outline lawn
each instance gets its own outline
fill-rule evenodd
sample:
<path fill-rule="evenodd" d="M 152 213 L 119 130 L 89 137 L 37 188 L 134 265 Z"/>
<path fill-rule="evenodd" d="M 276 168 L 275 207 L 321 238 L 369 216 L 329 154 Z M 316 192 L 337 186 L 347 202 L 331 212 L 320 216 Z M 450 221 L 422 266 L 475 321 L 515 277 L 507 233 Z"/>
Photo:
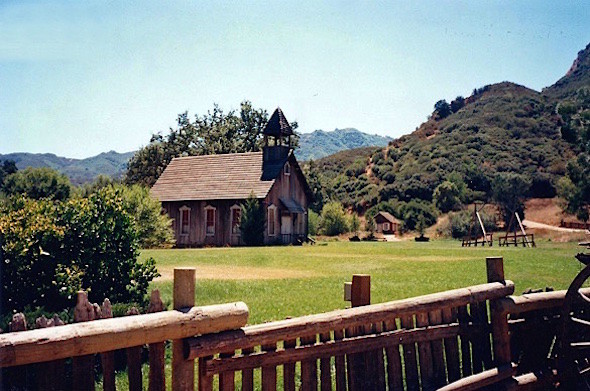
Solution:
<path fill-rule="evenodd" d="M 543 240 L 533 249 L 519 247 L 463 248 L 457 241 L 436 241 L 428 243 L 405 242 L 375 243 L 330 242 L 300 247 L 215 248 L 203 249 L 144 250 L 141 254 L 142 259 L 153 257 L 163 277 L 152 283 L 152 288 L 159 288 L 165 301 L 170 305 L 172 296 L 172 272 L 174 267 L 191 266 L 197 269 L 196 303 L 200 305 L 237 301 L 244 301 L 250 308 L 250 324 L 327 311 L 346 307 L 347 303 L 343 301 L 343 282 L 351 280 L 352 274 L 370 274 L 372 282 L 372 303 L 382 302 L 482 283 L 486 281 L 485 256 L 504 256 L 506 278 L 515 282 L 517 294 L 528 288 L 543 288 L 547 286 L 565 290 L 582 266 L 572 257 L 581 249 L 574 243 L 557 243 Z"/>

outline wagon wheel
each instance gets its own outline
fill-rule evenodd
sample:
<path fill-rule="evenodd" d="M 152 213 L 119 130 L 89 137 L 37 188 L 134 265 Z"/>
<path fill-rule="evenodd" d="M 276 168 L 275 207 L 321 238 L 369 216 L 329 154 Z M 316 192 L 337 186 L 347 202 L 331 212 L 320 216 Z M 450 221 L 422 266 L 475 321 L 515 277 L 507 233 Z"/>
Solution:
<path fill-rule="evenodd" d="M 582 289 L 590 277 L 590 266 L 586 266 L 574 279 L 566 294 L 562 311 L 561 347 L 558 356 L 558 373 L 561 389 L 570 390 L 590 390 L 590 292 Z"/>

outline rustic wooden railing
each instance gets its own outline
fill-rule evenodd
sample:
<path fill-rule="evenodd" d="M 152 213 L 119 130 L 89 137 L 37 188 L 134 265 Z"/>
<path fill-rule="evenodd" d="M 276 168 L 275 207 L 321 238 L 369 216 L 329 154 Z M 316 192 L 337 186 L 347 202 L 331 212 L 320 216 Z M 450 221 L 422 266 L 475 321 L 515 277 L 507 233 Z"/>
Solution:
<path fill-rule="evenodd" d="M 10 378 L 7 384 L 17 385 L 22 389 L 94 389 L 94 366 L 100 357 L 104 390 L 115 390 L 113 350 L 125 349 L 130 390 L 142 390 L 141 346 L 149 345 L 149 390 L 165 390 L 164 342 L 172 339 L 172 390 L 193 390 L 198 380 L 198 390 L 251 390 L 259 387 L 264 390 L 318 390 L 434 390 L 467 390 L 500 384 L 509 389 L 540 389 L 551 383 L 538 372 L 546 363 L 522 359 L 546 350 L 555 336 L 556 318 L 565 296 L 565 291 L 513 296 L 514 283 L 504 280 L 502 257 L 486 258 L 488 283 L 444 292 L 378 304 L 370 305 L 370 276 L 354 275 L 350 291 L 352 308 L 245 327 L 249 310 L 242 302 L 195 308 L 195 269 L 176 269 L 174 276 L 174 310 L 158 312 L 164 308 L 156 293 L 152 299 L 152 313 L 112 319 L 107 302 L 101 307 L 89 303 L 84 294 L 80 294 L 76 315 L 77 324 L 0 334 L 0 366 Z M 551 325 L 553 334 L 535 345 L 538 339 L 518 337 L 534 330 L 539 321 Z M 64 383 L 66 359 L 74 383 Z M 38 325 L 53 326 L 46 319 Z M 535 344 L 523 344 L 523 340 L 534 340 Z M 198 359 L 197 375 L 195 380 L 195 359 Z M 33 383 L 27 373 L 34 372 Z"/>

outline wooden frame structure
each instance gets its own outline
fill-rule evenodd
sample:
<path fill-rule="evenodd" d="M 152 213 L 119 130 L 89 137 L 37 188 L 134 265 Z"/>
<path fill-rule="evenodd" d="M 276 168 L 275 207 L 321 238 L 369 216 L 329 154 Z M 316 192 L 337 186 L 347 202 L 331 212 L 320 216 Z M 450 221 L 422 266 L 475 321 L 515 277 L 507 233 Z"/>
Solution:
<path fill-rule="evenodd" d="M 405 390 L 469 390 L 491 385 L 523 390 L 547 389 L 552 377 L 541 377 L 536 369 L 544 369 L 540 363 L 532 367 L 521 359 L 528 356 L 548 357 L 538 349 L 545 346 L 546 337 L 524 347 L 527 338 L 515 338 L 519 333 L 551 328 L 539 327 L 539 318 L 548 325 L 554 324 L 553 314 L 558 313 L 565 299 L 565 291 L 538 293 L 513 297 L 514 284 L 504 278 L 502 257 L 487 257 L 487 283 L 439 293 L 370 305 L 370 275 L 355 275 L 350 286 L 351 308 L 245 327 L 249 309 L 242 302 L 194 308 L 195 269 L 176 269 L 174 275 L 174 310 L 159 312 L 162 307 L 157 294 L 152 297 L 152 313 L 121 318 L 93 320 L 98 307 L 89 303 L 85 294 L 79 294 L 78 320 L 87 322 L 49 328 L 0 334 L 0 368 L 10 383 L 26 384 L 32 372 L 38 389 L 68 389 L 60 375 L 67 357 L 73 357 L 73 375 L 76 390 L 94 390 L 94 354 L 101 354 L 105 390 L 115 390 L 114 368 L 108 356 L 116 349 L 126 349 L 130 390 L 141 390 L 141 346 L 148 344 L 150 353 L 149 390 L 165 390 L 163 341 L 172 340 L 172 389 L 177 390 L 193 390 L 197 382 L 199 390 L 251 390 L 260 386 L 264 390 L 295 390 L 299 380 L 303 390 L 351 390 L 374 389 Z M 103 305 L 101 316 L 108 312 L 108 306 Z M 195 360 L 198 360 L 198 371 L 195 375 Z"/>
<path fill-rule="evenodd" d="M 520 217 L 517 212 L 514 212 L 506 228 L 506 232 L 504 236 L 498 238 L 498 246 L 507 246 L 511 245 L 518 246 L 520 243 L 523 247 L 527 247 L 531 248 L 536 246 L 534 239 L 534 234 L 527 234 L 523 225 Z M 521 229 L 519 234 L 518 229 Z"/>
<path fill-rule="evenodd" d="M 482 246 L 493 246 L 493 233 L 487 233 L 479 212 L 482 211 L 486 204 L 484 202 L 480 202 L 474 201 L 474 209 L 472 219 L 469 230 L 468 236 L 464 237 L 462 241 L 462 247 L 478 246 L 479 243 Z M 478 225 L 481 230 L 483 235 L 480 237 L 478 233 Z"/>

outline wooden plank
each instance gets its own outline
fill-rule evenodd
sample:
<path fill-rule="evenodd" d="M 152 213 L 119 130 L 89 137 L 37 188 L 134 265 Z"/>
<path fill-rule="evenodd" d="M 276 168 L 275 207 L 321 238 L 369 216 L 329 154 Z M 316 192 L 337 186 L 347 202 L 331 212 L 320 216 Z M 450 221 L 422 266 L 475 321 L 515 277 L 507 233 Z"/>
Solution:
<path fill-rule="evenodd" d="M 126 348 L 127 367 L 129 386 L 129 391 L 142 391 L 142 385 L 141 356 L 142 346 L 137 346 L 135 347 Z M 131 307 L 127 312 L 127 316 L 139 315 L 139 311 L 135 307 Z"/>
<path fill-rule="evenodd" d="M 112 351 L 100 353 L 103 378 L 103 391 L 115 391 L 115 353 L 116 352 Z M 109 299 L 105 298 L 101 307 L 101 319 L 110 319 L 113 317 L 112 310 L 112 306 Z"/>
<path fill-rule="evenodd" d="M 561 290 L 559 291 L 545 292 L 526 294 L 518 296 L 509 296 L 505 298 L 497 300 L 502 312 L 509 314 L 519 314 L 532 311 L 557 308 L 561 308 L 567 291 L 565 290 Z M 590 295 L 590 288 L 582 288 L 581 292 L 587 295 Z"/>
<path fill-rule="evenodd" d="M 276 391 L 277 385 L 277 378 L 276 365 L 266 365 L 262 367 L 262 387 L 263 391 Z M 265 352 L 276 352 L 276 343 L 262 346 L 261 350 Z"/>
<path fill-rule="evenodd" d="M 350 387 L 354 390 L 369 389 L 375 389 L 373 384 L 374 376 L 373 370 L 374 366 L 371 359 L 373 355 L 369 352 L 352 353 L 347 356 L 349 367 L 350 378 L 349 383 Z M 352 279 L 351 294 L 351 307 L 358 307 L 370 305 L 371 300 L 370 289 L 370 275 L 364 274 L 355 274 Z M 349 334 L 351 336 L 357 336 L 365 334 L 371 334 L 371 328 L 370 323 L 358 326 L 352 327 Z"/>
<path fill-rule="evenodd" d="M 444 355 L 443 340 L 441 339 L 430 341 L 433 360 L 433 369 L 434 375 L 433 379 L 435 388 L 439 388 L 447 383 L 446 375 L 446 371 L 444 359 Z M 429 313 L 429 323 L 434 326 L 443 324 L 442 317 L 442 311 L 441 310 L 437 311 L 433 311 Z"/>
<path fill-rule="evenodd" d="M 53 391 L 65 389 L 65 360 L 56 360 L 45 363 L 36 364 L 37 386 L 37 390 L 44 390 Z M 53 318 L 47 319 L 44 315 L 36 319 L 36 327 L 41 328 L 61 326 L 65 323 L 55 314 Z"/>
<path fill-rule="evenodd" d="M 254 383 L 253 368 L 242 369 L 242 391 L 253 391 L 254 387 Z M 248 348 L 243 350 L 242 355 L 247 356 L 255 351 L 253 348 Z M 289 390 L 294 391 L 294 376 L 293 378 L 293 389 L 288 389 L 285 385 L 285 391 Z"/>
<path fill-rule="evenodd" d="M 195 386 L 194 373 L 194 359 L 185 359 L 184 354 L 184 345 L 182 339 L 177 339 L 172 341 L 172 386 L 173 390 L 184 391 L 194 391 Z M 192 268 L 174 268 L 174 274 L 173 297 L 173 305 L 175 310 L 180 310 L 184 308 L 189 308 L 195 306 L 195 287 L 196 269 Z"/>
<path fill-rule="evenodd" d="M 308 354 L 303 356 L 304 357 L 300 360 L 295 361 L 301 361 L 301 389 L 304 391 L 317 391 L 317 363 L 316 356 L 312 354 Z M 300 346 L 308 346 L 312 347 L 316 342 L 316 337 L 314 334 L 313 336 L 301 337 L 300 340 Z"/>
<path fill-rule="evenodd" d="M 390 391 L 403 391 L 403 376 L 399 345 L 395 345 L 391 346 L 386 346 L 385 350 L 387 358 L 387 374 L 388 386 Z M 390 320 L 385 322 L 385 331 L 395 331 L 397 327 L 395 320 Z"/>
<path fill-rule="evenodd" d="M 336 391 L 346 391 L 347 380 L 346 379 L 346 362 L 344 354 L 335 355 L 335 373 L 336 387 Z M 334 341 L 339 341 L 344 339 L 344 330 L 338 329 L 334 331 Z"/>
<path fill-rule="evenodd" d="M 219 374 L 219 391 L 234 391 L 235 387 L 235 371 L 228 371 Z M 226 353 L 221 353 L 219 357 L 224 358 L 233 357 L 235 352 L 230 352 Z"/>
<path fill-rule="evenodd" d="M 261 345 L 291 338 L 293 335 L 306 336 L 333 330 L 375 323 L 419 312 L 427 312 L 448 307 L 458 307 L 469 303 L 482 301 L 488 299 L 506 297 L 514 292 L 514 283 L 507 281 L 506 284 L 499 283 L 485 284 L 385 303 L 333 311 L 329 312 L 245 327 L 239 330 L 218 333 L 213 335 L 204 335 L 186 339 L 188 358 L 195 358 L 201 355 L 212 355 L 221 351 L 236 350 Z M 0 334 L 0 353 L 2 348 Z"/>
<path fill-rule="evenodd" d="M 482 302 L 477 305 L 477 317 L 479 321 L 482 326 L 482 331 L 481 335 L 482 341 L 481 345 L 483 362 L 485 369 L 489 369 L 493 366 L 492 362 L 492 358 L 491 331 L 492 330 L 488 314 L 488 308 L 486 302 Z"/>
<path fill-rule="evenodd" d="M 411 341 L 405 340 L 405 343 L 402 345 L 403 351 L 406 383 L 408 391 L 415 391 L 419 390 L 419 380 L 415 341 Z M 408 330 L 412 330 L 414 327 L 414 320 L 412 315 L 408 315 L 401 317 L 401 328 Z"/>
<path fill-rule="evenodd" d="M 386 390 L 386 378 L 385 373 L 386 371 L 384 357 L 384 352 L 383 348 L 379 348 L 374 351 L 375 356 L 376 386 L 376 390 Z M 383 322 L 374 325 L 374 332 L 379 335 L 385 331 Z"/>
<path fill-rule="evenodd" d="M 418 343 L 418 349 L 421 381 L 422 389 L 426 391 L 430 391 L 435 389 L 433 359 L 430 342 L 425 341 Z M 416 327 L 428 328 L 429 324 L 428 313 L 420 313 L 416 315 Z"/>
<path fill-rule="evenodd" d="M 457 380 L 461 377 L 460 364 L 459 344 L 458 343 L 457 337 L 444 338 L 444 344 L 446 360 L 446 365 L 448 376 L 448 381 L 453 382 Z M 448 308 L 442 310 L 442 321 L 447 324 L 457 322 L 457 310 Z"/>
<path fill-rule="evenodd" d="M 128 347 L 165 341 L 171 339 L 181 339 L 200 334 L 214 333 L 226 330 L 234 330 L 246 324 L 249 310 L 244 303 L 230 303 L 219 305 L 196 307 L 179 311 L 169 311 L 122 318 L 96 320 L 88 324 L 70 324 L 53 329 L 38 329 L 25 332 L 0 334 L 0 367 L 17 366 L 31 363 L 51 361 L 57 359 L 104 352 Z"/>
<path fill-rule="evenodd" d="M 295 391 L 296 364 L 294 361 L 290 363 L 285 363 L 283 366 L 283 385 L 284 391 Z M 293 340 L 284 341 L 284 349 L 291 349 L 296 347 L 296 339 L 291 339 Z"/>
<path fill-rule="evenodd" d="M 30 376 L 31 366 L 20 366 L 15 368 L 11 368 L 5 372 L 5 377 L 3 380 L 0 375 L 0 381 L 7 383 L 0 383 L 0 389 L 4 386 L 11 391 L 13 389 L 18 390 L 22 389 L 24 390 L 29 389 L 32 385 L 30 381 Z M 23 313 L 17 313 L 12 316 L 12 321 L 9 323 L 8 328 L 11 333 L 24 333 L 27 329 L 27 322 Z"/>
<path fill-rule="evenodd" d="M 87 391 L 94 391 L 95 387 L 94 376 L 94 354 L 87 355 L 82 355 L 72 358 L 72 380 L 77 390 Z M 74 310 L 74 319 L 75 323 L 94 321 L 96 317 L 95 308 L 88 300 L 87 294 L 83 291 L 79 291 L 77 295 L 77 304 Z M 49 329 L 40 329 L 44 331 Z M 62 330 L 67 326 L 63 326 Z"/>
<path fill-rule="evenodd" d="M 472 358 L 472 366 L 474 374 L 482 372 L 483 370 L 482 338 L 481 334 L 478 333 L 474 335 L 470 335 L 471 348 Z M 479 320 L 477 316 L 477 309 L 478 303 L 471 303 L 469 306 L 469 313 L 471 322 L 475 325 L 480 325 Z"/>
<path fill-rule="evenodd" d="M 331 357 L 324 357 L 320 359 L 320 385 L 322 391 L 332 391 L 331 363 Z M 324 343 L 329 342 L 332 340 L 330 333 L 328 332 L 320 334 L 320 341 Z"/>
<path fill-rule="evenodd" d="M 165 342 L 160 342 L 152 344 L 148 345 L 149 353 L 149 391 L 165 391 L 166 386 L 165 379 Z M 155 289 L 151 291 L 150 299 L 150 303 L 148 307 L 148 313 L 153 313 L 165 311 L 165 305 L 161 299 L 159 289 Z"/>
<path fill-rule="evenodd" d="M 210 356 L 208 357 L 202 357 L 198 359 L 198 383 L 197 381 L 199 391 L 212 391 L 213 387 L 213 375 L 208 374 L 206 371 L 207 363 L 214 358 Z"/>
<path fill-rule="evenodd" d="M 461 353 L 461 364 L 462 376 L 465 377 L 469 376 L 473 373 L 472 366 L 471 352 L 470 339 L 468 335 L 460 335 Z M 470 323 L 469 319 L 469 315 L 466 306 L 462 306 L 458 308 L 458 317 L 459 323 L 462 327 L 466 327 Z"/>
<path fill-rule="evenodd" d="M 512 377 L 516 370 L 509 364 L 500 367 L 491 369 L 459 380 L 439 389 L 439 391 L 465 391 L 478 390 L 491 385 L 497 385 L 501 382 Z"/>

